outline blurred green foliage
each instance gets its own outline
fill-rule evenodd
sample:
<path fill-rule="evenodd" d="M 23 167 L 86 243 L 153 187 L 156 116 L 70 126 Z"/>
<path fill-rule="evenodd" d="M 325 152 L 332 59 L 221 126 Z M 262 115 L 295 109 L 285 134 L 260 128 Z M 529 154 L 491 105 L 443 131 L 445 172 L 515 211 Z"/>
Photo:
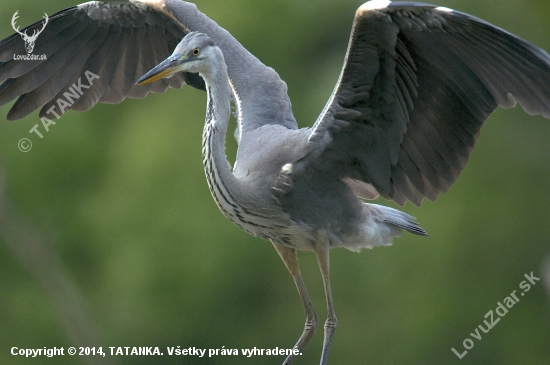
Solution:
<path fill-rule="evenodd" d="M 220 214 L 207 188 L 201 161 L 201 140 L 206 94 L 186 88 L 114 105 L 98 105 L 86 113 L 68 112 L 40 139 L 28 132 L 39 120 L 36 112 L 17 122 L 0 121 L 0 167 L 7 176 L 8 194 L 20 217 L 43 234 L 67 279 L 77 287 L 83 306 L 104 350 L 109 346 L 159 346 L 166 356 L 166 346 L 209 348 L 291 348 L 302 330 L 304 315 L 293 281 L 269 242 L 248 236 Z M 460 361 L 450 349 L 463 350 L 462 342 L 483 320 L 484 315 L 518 287 L 527 272 L 540 276 L 542 260 L 550 253 L 550 122 L 540 117 L 529 117 L 519 108 L 497 111 L 488 121 L 469 164 L 456 184 L 435 203 L 425 202 L 421 210 L 408 204 L 403 209 L 415 216 L 432 237 L 424 238 L 406 234 L 391 246 L 355 254 L 342 249 L 332 251 L 332 283 L 339 324 L 330 355 L 332 364 L 550 364 L 550 302 L 541 283 L 534 286 L 508 314 Z M 288 84 L 296 118 L 304 127 L 312 124 L 328 99 L 339 73 L 357 1 L 345 0 L 232 0 L 197 0 L 198 8 L 228 30 L 266 64 L 276 69 Z M 71 340 L 52 295 L 29 272 L 6 243 L 0 240 L 0 364 L 78 364 L 82 357 L 26 359 L 9 355 L 10 347 L 88 346 Z M 504 2 L 440 0 L 438 4 L 471 13 L 550 50 L 550 3 L 546 0 L 511 0 Z M 0 2 L 0 39 L 11 34 L 10 17 L 19 9 L 21 26 L 75 4 L 70 0 Z M 284 357 L 143 357 L 121 356 L 110 359 L 117 364 L 280 364 Z M 302 272 L 321 321 L 326 315 L 322 283 L 313 254 L 301 253 Z M 322 328 L 296 363 L 311 364 L 318 362 L 322 341 Z M 20 153 L 16 143 L 25 136 L 35 144 L 29 153 Z M 228 157 L 234 159 L 236 145 L 228 136 Z M 8 113 L 9 105 L 0 108 L 2 119 Z M 381 204 L 394 205 L 379 198 Z"/>

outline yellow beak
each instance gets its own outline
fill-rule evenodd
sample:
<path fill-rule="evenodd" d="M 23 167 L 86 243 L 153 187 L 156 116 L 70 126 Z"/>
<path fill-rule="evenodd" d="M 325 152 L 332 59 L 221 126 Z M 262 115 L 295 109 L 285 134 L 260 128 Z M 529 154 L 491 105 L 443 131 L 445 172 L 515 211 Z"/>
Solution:
<path fill-rule="evenodd" d="M 171 56 L 149 71 L 139 79 L 136 83 L 136 85 L 142 85 L 146 84 L 151 83 L 160 79 L 167 78 L 173 75 L 176 71 L 175 72 L 176 67 L 183 63 L 179 56 Z"/>

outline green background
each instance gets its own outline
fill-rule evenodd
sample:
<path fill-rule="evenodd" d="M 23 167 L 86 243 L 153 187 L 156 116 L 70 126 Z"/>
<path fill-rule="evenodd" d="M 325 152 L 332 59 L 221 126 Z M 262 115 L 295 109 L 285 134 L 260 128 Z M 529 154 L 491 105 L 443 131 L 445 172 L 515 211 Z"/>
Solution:
<path fill-rule="evenodd" d="M 0 208 L 3 225 L 0 234 L 0 364 L 68 364 L 89 363 L 142 364 L 280 364 L 284 357 L 138 357 L 124 356 L 100 358 L 68 357 L 29 359 L 9 355 L 12 345 L 22 348 L 95 346 L 159 346 L 166 356 L 166 346 L 209 348 L 291 348 L 303 329 L 304 315 L 293 281 L 270 243 L 250 236 L 222 216 L 211 197 L 201 167 L 201 138 L 207 94 L 187 87 L 139 100 L 129 99 L 118 105 L 98 105 L 86 113 L 69 112 L 45 133 L 43 140 L 28 132 L 39 120 L 36 112 L 14 123 L 4 120 L 10 105 L 0 107 L 0 164 L 6 189 Z M 332 286 L 339 323 L 330 355 L 331 364 L 550 364 L 550 301 L 542 281 L 536 284 L 482 340 L 460 361 L 450 349 L 463 350 L 462 342 L 483 320 L 484 315 L 518 287 L 526 272 L 542 278 L 544 263 L 550 253 L 550 122 L 540 117 L 529 117 L 519 108 L 496 111 L 487 122 L 471 160 L 457 183 L 434 203 L 425 201 L 421 209 L 408 204 L 402 209 L 415 216 L 432 237 L 424 238 L 406 234 L 388 247 L 353 253 L 343 249 L 331 251 Z M 310 126 L 320 113 L 338 77 L 358 0 L 232 0 L 197 0 L 198 8 L 225 28 L 286 81 L 299 125 Z M 550 2 L 546 0 L 464 1 L 441 0 L 438 4 L 471 13 L 512 32 L 550 51 Z M 23 26 L 73 4 L 72 0 L 0 2 L 0 39 L 11 34 L 10 18 L 17 9 Z M 323 289 L 314 254 L 300 253 L 301 269 L 322 324 L 326 315 Z M 322 328 L 295 364 L 317 364 L 321 352 Z M 19 151 L 16 144 L 23 136 L 31 139 L 34 147 L 27 154 Z M 229 136 L 227 154 L 234 159 L 235 141 Z M 378 203 L 395 206 L 381 198 Z"/>

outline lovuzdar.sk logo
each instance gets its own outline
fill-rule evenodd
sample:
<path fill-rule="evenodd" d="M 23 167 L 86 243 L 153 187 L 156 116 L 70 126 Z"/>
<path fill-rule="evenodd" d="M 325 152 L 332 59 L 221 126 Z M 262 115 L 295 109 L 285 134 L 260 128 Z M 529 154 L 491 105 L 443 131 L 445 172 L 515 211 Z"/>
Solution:
<path fill-rule="evenodd" d="M 14 30 L 19 34 L 20 34 L 25 44 L 25 49 L 28 54 L 18 55 L 14 54 L 14 60 L 46 60 L 47 58 L 46 54 L 38 55 L 32 54 L 35 46 L 35 43 L 38 37 L 43 31 L 48 23 L 49 19 L 48 15 L 45 12 L 44 19 L 41 29 L 38 29 L 38 24 L 30 27 L 22 32 L 19 30 L 19 26 L 16 25 L 16 21 L 19 16 L 17 10 L 12 17 L 11 24 Z M 32 35 L 28 35 L 27 31 L 32 29 Z"/>

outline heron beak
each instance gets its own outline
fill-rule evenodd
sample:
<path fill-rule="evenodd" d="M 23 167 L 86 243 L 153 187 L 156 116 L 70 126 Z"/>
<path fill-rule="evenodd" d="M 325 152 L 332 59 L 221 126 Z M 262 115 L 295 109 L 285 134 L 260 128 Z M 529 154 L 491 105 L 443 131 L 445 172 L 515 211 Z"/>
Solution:
<path fill-rule="evenodd" d="M 141 77 L 136 83 L 136 85 L 142 85 L 154 82 L 155 81 L 172 76 L 176 72 L 177 72 L 176 68 L 180 65 L 186 61 L 182 60 L 179 55 L 173 55 L 160 63 Z"/>

